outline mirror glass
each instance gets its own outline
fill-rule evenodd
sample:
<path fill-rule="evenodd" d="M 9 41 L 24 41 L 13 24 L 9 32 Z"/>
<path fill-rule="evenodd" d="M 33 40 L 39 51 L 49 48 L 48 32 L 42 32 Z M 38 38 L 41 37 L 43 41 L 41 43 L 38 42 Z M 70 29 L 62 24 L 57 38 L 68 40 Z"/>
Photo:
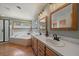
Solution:
<path fill-rule="evenodd" d="M 68 30 L 76 31 L 77 29 L 77 4 L 72 4 L 68 3 L 70 4 L 65 4 L 60 7 L 61 8 L 56 9 L 52 12 L 50 14 L 50 29 L 53 30 L 51 29 L 56 30 L 66 30 L 70 31 Z M 54 6 L 55 8 L 55 5 Z"/>
<path fill-rule="evenodd" d="M 71 28 L 72 26 L 72 4 L 69 5 L 65 7 L 60 10 L 56 11 L 56 12 L 51 14 L 51 28 Z"/>
<path fill-rule="evenodd" d="M 46 17 L 43 18 L 39 20 L 40 32 L 46 33 Z"/>

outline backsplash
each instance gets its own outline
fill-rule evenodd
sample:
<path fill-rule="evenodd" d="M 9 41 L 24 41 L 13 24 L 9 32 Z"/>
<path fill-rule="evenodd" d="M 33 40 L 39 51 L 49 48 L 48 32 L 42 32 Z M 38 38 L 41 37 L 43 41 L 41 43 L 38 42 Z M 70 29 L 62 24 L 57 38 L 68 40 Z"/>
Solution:
<path fill-rule="evenodd" d="M 62 36 L 70 37 L 74 38 L 79 39 L 79 31 L 73 32 L 75 31 L 51 31 L 50 30 L 49 35 L 55 33 Z"/>

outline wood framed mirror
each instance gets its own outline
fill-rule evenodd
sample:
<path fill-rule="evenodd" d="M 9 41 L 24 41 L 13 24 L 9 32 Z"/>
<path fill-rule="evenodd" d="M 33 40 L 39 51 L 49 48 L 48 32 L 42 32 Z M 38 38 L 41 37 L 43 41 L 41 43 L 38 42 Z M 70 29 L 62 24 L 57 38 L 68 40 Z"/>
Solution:
<path fill-rule="evenodd" d="M 50 29 L 53 30 L 71 30 L 76 31 L 77 29 L 77 4 L 73 4 L 75 3 L 71 4 L 65 4 L 63 5 L 59 8 L 54 11 L 50 14 Z"/>

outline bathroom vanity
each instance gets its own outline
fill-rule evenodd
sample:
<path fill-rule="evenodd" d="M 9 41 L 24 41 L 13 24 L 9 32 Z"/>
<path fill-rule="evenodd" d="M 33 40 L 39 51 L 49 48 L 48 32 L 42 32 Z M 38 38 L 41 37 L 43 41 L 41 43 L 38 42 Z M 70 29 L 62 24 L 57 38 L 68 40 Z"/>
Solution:
<path fill-rule="evenodd" d="M 34 53 L 36 56 L 79 56 L 79 43 L 78 42 L 79 42 L 79 40 L 76 42 L 75 43 L 66 40 L 66 39 L 71 39 L 72 40 L 71 38 L 63 37 L 63 39 L 62 40 L 60 40 L 60 42 L 58 42 L 59 44 L 57 45 L 56 41 L 52 40 L 52 38 L 51 37 L 46 37 L 45 35 L 35 35 L 35 34 L 32 34 L 32 48 L 33 48 Z M 63 44 L 60 44 L 60 42 L 64 43 L 64 45 Z M 51 41 L 53 41 L 51 42 Z M 60 44 L 60 45 L 59 44 Z"/>
<path fill-rule="evenodd" d="M 35 55 L 38 56 L 58 56 L 58 54 L 51 49 L 44 43 L 38 39 L 34 36 L 32 36 L 32 48 L 34 52 Z"/>

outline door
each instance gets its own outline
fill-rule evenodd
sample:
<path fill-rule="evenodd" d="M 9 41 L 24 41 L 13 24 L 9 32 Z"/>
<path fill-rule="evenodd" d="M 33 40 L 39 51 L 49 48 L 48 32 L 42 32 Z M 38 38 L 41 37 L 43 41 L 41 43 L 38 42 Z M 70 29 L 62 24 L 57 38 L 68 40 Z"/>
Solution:
<path fill-rule="evenodd" d="M 0 41 L 3 41 L 3 20 L 0 20 Z"/>

